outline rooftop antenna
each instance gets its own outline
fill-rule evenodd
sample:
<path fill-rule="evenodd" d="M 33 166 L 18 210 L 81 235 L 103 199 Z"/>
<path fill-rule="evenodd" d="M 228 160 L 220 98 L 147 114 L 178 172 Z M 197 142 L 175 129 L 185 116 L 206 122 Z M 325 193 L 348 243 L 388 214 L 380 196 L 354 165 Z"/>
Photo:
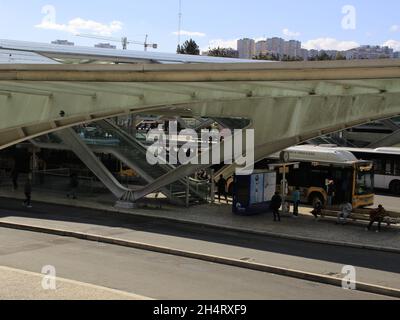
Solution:
<path fill-rule="evenodd" d="M 179 12 L 178 16 L 179 20 L 178 25 L 178 46 L 182 45 L 181 44 L 181 33 L 182 29 L 181 31 L 182 25 L 182 0 L 179 0 Z"/>

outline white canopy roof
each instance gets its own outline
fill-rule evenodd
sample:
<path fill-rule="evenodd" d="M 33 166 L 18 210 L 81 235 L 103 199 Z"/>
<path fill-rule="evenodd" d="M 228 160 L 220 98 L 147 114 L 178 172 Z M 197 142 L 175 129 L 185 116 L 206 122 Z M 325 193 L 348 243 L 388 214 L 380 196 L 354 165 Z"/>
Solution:
<path fill-rule="evenodd" d="M 119 63 L 207 63 L 242 63 L 249 62 L 256 63 L 260 60 L 247 60 L 231 58 L 226 58 L 202 56 L 186 55 L 170 53 L 166 53 L 124 50 L 114 50 L 101 48 L 61 45 L 21 41 L 9 40 L 0 40 L 0 49 L 4 49 L 24 52 L 24 54 L 29 52 L 39 54 L 46 57 L 63 60 L 76 60 L 99 61 Z"/>
<path fill-rule="evenodd" d="M 19 51 L 4 49 L 0 49 L 0 64 L 55 64 L 59 63 L 51 59 L 43 56 L 33 52 L 27 52 Z"/>

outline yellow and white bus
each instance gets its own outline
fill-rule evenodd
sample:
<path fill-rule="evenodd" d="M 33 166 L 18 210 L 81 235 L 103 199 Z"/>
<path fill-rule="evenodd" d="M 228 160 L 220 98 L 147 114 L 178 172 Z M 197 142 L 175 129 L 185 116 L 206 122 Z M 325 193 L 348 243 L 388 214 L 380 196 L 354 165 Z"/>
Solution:
<path fill-rule="evenodd" d="M 296 188 L 300 188 L 302 202 L 312 204 L 319 199 L 325 205 L 328 199 L 327 187 L 328 181 L 334 181 L 335 191 L 332 205 L 339 205 L 345 202 L 351 202 L 354 208 L 364 207 L 369 206 L 374 204 L 374 171 L 372 161 L 367 161 L 359 160 L 349 151 L 336 149 L 312 146 L 298 146 L 286 149 L 289 154 L 291 162 L 299 162 L 296 167 L 291 166 L 288 173 L 287 171 L 286 177 L 289 187 L 289 197 Z M 257 169 L 261 167 L 268 167 L 270 164 L 279 162 L 279 152 L 257 164 Z M 283 178 L 282 172 L 278 172 L 277 179 L 277 186 L 279 187 Z"/>

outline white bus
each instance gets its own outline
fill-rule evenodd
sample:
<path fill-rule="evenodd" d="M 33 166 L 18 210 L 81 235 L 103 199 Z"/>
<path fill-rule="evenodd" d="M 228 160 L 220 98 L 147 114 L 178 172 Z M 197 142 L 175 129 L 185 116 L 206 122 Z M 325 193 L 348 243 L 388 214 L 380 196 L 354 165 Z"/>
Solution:
<path fill-rule="evenodd" d="M 400 148 L 388 147 L 383 148 L 373 149 L 344 148 L 334 148 L 337 150 L 343 150 L 348 151 L 352 153 L 359 159 L 371 161 L 374 163 L 375 178 L 374 180 L 375 188 L 380 189 L 387 190 L 396 195 L 400 195 Z"/>

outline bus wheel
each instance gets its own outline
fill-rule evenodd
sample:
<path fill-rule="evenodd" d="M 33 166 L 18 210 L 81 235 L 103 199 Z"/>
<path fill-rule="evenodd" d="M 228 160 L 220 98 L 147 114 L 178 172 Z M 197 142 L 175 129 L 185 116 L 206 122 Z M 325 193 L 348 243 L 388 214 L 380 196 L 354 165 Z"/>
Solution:
<path fill-rule="evenodd" d="M 391 193 L 398 195 L 400 195 L 400 182 L 399 180 L 395 180 L 391 182 L 389 188 Z"/>
<path fill-rule="evenodd" d="M 313 192 L 315 193 L 311 193 L 311 195 L 309 197 L 309 203 L 314 207 L 317 201 L 320 201 L 323 206 L 324 204 L 324 200 L 323 196 L 319 193 Z"/>

